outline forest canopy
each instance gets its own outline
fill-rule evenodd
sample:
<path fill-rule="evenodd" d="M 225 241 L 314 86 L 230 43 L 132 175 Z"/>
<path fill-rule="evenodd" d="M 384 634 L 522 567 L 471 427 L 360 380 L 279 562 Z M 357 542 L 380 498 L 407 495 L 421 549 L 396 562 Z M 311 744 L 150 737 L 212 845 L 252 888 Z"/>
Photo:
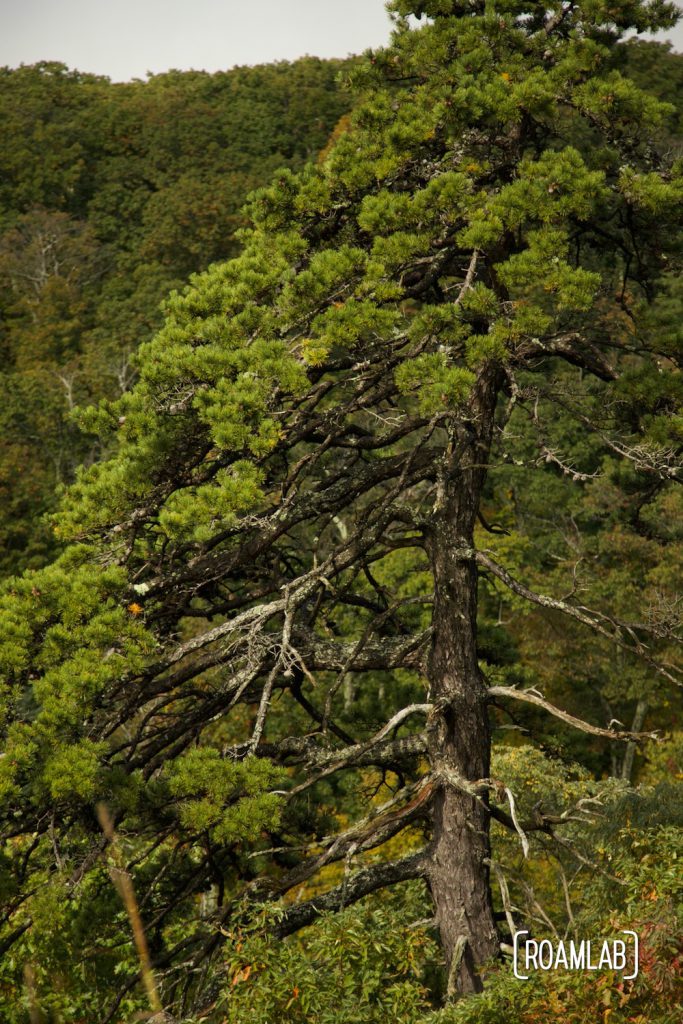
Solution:
<path fill-rule="evenodd" d="M 189 275 L 239 252 L 236 234 L 245 222 L 240 212 L 249 191 L 267 182 L 277 168 L 299 169 L 306 160 L 315 160 L 350 105 L 351 95 L 336 82 L 342 63 L 305 58 L 295 63 L 236 69 L 223 73 L 172 72 L 125 84 L 71 70 L 55 62 L 0 71 L 0 121 L 4 140 L 0 152 L 0 349 L 4 371 L 0 399 L 2 434 L 0 457 L 0 536 L 3 573 L 44 563 L 55 548 L 39 517 L 53 507 L 55 487 L 71 480 L 77 464 L 100 457 L 97 439 L 81 435 L 70 417 L 75 407 L 122 394 L 135 380 L 134 353 L 163 323 L 160 306 L 171 290 L 182 287 Z"/>
<path fill-rule="evenodd" d="M 7 575 L 0 598 L 0 896 L 0 1014 L 11 1023 L 46 1021 L 300 1022 L 400 1024 L 572 1020 L 672 1024 L 680 1015 L 681 732 L 681 209 L 683 186 L 679 99 L 683 57 L 626 35 L 673 25 L 676 5 L 638 0 L 628 4 L 393 0 L 393 43 L 345 66 L 315 60 L 211 75 L 171 73 L 121 87 L 53 64 L 2 72 L 0 95 L 12 144 L 4 150 L 0 262 L 7 429 L 2 451 Z M 558 972 L 516 982 L 509 961 L 513 932 L 524 928 L 537 937 L 610 935 L 634 928 L 642 941 L 639 978 Z"/>

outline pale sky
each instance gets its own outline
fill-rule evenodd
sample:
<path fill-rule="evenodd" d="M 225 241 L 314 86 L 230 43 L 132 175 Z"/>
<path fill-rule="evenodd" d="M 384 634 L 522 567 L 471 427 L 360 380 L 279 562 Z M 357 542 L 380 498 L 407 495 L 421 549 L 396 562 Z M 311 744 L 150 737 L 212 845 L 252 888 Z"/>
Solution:
<path fill-rule="evenodd" d="M 55 59 L 81 71 L 107 75 L 117 82 L 173 69 L 223 70 L 238 64 L 253 64 L 294 58 L 306 54 L 324 57 L 341 57 L 387 43 L 391 27 L 382 0 L 0 0 L 0 65 L 14 66 Z M 671 36 L 677 50 L 683 51 L 683 25 L 679 25 Z"/>

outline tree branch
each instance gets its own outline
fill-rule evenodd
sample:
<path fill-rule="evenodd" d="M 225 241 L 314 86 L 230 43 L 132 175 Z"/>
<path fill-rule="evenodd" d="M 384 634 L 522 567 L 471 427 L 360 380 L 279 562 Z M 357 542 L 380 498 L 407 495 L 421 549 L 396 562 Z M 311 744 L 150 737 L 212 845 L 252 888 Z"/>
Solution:
<path fill-rule="evenodd" d="M 625 650 L 645 660 L 652 668 L 677 686 L 681 686 L 681 681 L 670 671 L 670 667 L 651 658 L 645 646 L 638 638 L 635 629 L 651 633 L 657 638 L 656 630 L 643 623 L 631 624 L 599 612 L 589 610 L 549 596 L 536 593 L 518 581 L 503 568 L 481 551 L 471 552 L 478 563 L 484 567 L 502 582 L 514 593 L 539 606 L 560 612 L 576 620 Z M 621 636 L 622 631 L 628 633 L 632 640 L 633 644 L 626 643 Z M 614 629 L 608 629 L 604 623 L 609 623 Z"/>
<path fill-rule="evenodd" d="M 546 700 L 540 695 L 529 690 L 519 690 L 514 687 L 506 686 L 493 686 L 488 688 L 489 695 L 496 697 L 510 697 L 542 708 L 563 721 L 584 732 L 598 736 L 626 741 L 634 741 L 658 738 L 656 732 L 634 732 L 627 730 L 619 730 L 607 729 L 593 725 L 557 707 Z"/>
<path fill-rule="evenodd" d="M 407 880 L 425 876 L 427 867 L 427 852 L 423 850 L 398 862 L 382 863 L 361 870 L 331 890 L 310 900 L 287 908 L 276 927 L 276 934 L 282 938 L 310 924 L 324 912 L 337 910 L 354 903 L 378 889 L 397 884 Z"/>

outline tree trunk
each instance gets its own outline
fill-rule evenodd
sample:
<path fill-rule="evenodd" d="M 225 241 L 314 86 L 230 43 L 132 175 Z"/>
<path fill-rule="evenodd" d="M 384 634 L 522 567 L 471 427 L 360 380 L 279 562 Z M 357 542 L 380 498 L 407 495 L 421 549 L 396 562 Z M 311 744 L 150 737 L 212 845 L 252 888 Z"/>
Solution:
<path fill-rule="evenodd" d="M 443 776 L 450 774 L 471 781 L 488 779 L 490 772 L 490 737 L 486 684 L 478 667 L 476 628 L 477 606 L 477 570 L 473 552 L 473 534 L 489 451 L 495 404 L 495 389 L 492 382 L 475 396 L 476 431 L 470 428 L 455 439 L 440 489 L 428 543 L 435 588 L 432 646 L 428 670 L 433 711 L 429 733 L 429 753 L 432 769 Z M 438 793 L 434 807 L 432 852 L 428 878 L 449 973 L 449 994 L 477 992 L 483 987 L 476 968 L 499 953 L 499 940 L 495 926 L 489 882 L 489 814 L 485 789 L 479 800 L 444 782 Z"/>
<path fill-rule="evenodd" d="M 625 781 L 631 784 L 636 747 L 635 741 L 629 740 L 626 745 L 621 775 Z M 638 701 L 631 727 L 631 731 L 638 732 L 642 729 L 648 709 L 648 701 L 644 698 L 640 698 Z"/>

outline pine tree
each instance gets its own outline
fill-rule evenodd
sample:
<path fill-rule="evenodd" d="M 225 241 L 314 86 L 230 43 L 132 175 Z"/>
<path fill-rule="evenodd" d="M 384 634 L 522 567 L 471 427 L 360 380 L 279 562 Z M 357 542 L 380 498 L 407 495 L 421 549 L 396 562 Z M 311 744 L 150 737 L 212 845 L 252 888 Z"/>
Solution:
<path fill-rule="evenodd" d="M 495 3 L 394 0 L 395 41 L 355 73 L 367 96 L 323 162 L 297 175 L 285 171 L 251 198 L 242 256 L 209 269 L 169 301 L 167 324 L 139 356 L 139 380 L 133 391 L 85 416 L 114 454 L 80 474 L 55 524 L 65 552 L 50 568 L 12 581 L 4 597 L 2 635 L 4 756 L 0 762 L 2 818 L 8 843 L 6 948 L 45 917 L 46 892 L 84 928 L 104 847 L 92 809 L 98 800 L 108 804 L 147 895 L 152 958 L 173 994 L 185 983 L 196 1008 L 209 996 L 187 964 L 206 965 L 248 906 L 277 900 L 339 863 L 345 874 L 297 902 L 285 903 L 271 926 L 281 938 L 383 887 L 422 877 L 431 893 L 451 991 L 475 992 L 500 946 L 489 881 L 491 817 L 525 842 L 533 829 L 551 836 L 563 821 L 542 811 L 520 822 L 509 784 L 491 775 L 491 704 L 524 701 L 608 741 L 633 738 L 628 731 L 584 723 L 532 692 L 489 684 L 477 634 L 478 593 L 483 578 L 601 638 L 606 659 L 617 648 L 672 684 L 674 625 L 665 614 L 624 621 L 604 606 L 590 610 L 575 596 L 535 591 L 476 541 L 492 529 L 482 508 L 488 482 L 518 459 L 515 417 L 563 414 L 607 453 L 667 489 L 678 479 L 680 385 L 669 334 L 651 329 L 663 272 L 680 257 L 675 226 L 683 195 L 681 168 L 658 149 L 658 130 L 671 111 L 614 70 L 612 48 L 625 31 L 664 28 L 675 21 L 674 5 L 660 2 Z M 561 456 L 539 429 L 525 460 L 542 474 L 565 470 Z M 358 779 L 389 778 L 394 789 L 384 804 L 358 803 Z M 191 897 L 200 891 L 212 904 L 200 919 Z M 420 29 L 409 27 L 410 14 L 428 17 Z M 115 971 L 99 990 L 116 992 Z"/>

